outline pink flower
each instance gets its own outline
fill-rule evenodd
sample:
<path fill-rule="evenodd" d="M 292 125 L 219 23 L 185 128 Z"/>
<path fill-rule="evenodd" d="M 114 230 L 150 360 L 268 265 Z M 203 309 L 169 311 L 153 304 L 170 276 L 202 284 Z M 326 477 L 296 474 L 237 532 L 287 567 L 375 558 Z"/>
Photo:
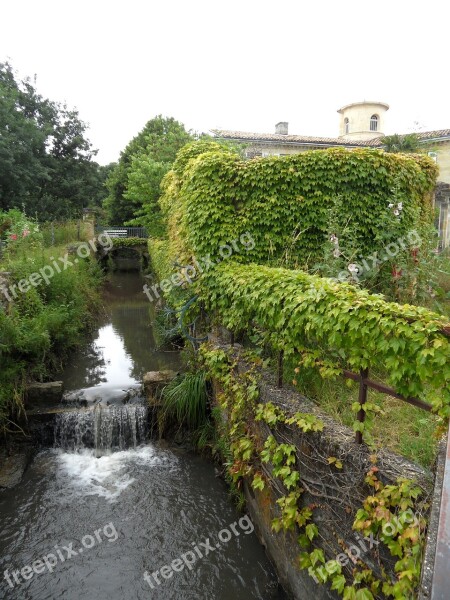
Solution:
<path fill-rule="evenodd" d="M 15 240 L 17 240 L 17 234 L 11 234 L 10 237 L 10 239 Z"/>
<path fill-rule="evenodd" d="M 26 230 L 23 231 L 22 236 L 25 237 L 29 235 L 30 233 L 30 231 L 26 229 Z"/>

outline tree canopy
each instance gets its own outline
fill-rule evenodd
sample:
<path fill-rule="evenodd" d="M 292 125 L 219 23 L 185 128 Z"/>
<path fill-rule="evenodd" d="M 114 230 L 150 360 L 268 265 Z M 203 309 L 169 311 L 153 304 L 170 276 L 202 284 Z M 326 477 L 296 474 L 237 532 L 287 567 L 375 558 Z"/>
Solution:
<path fill-rule="evenodd" d="M 157 201 L 161 193 L 160 184 L 163 177 L 169 171 L 179 149 L 194 139 L 192 134 L 185 130 L 184 125 L 172 118 L 166 118 L 159 115 L 149 121 L 138 135 L 134 137 L 121 154 L 118 163 L 109 175 L 107 182 L 109 194 L 104 204 L 111 225 L 137 224 L 148 226 L 152 233 L 157 235 L 160 227 L 159 222 L 160 209 Z"/>
<path fill-rule="evenodd" d="M 384 147 L 387 152 L 398 153 L 411 153 L 418 152 L 419 148 L 419 138 L 417 134 L 413 133 L 404 135 L 395 134 L 383 137 L 383 143 Z"/>
<path fill-rule="evenodd" d="M 86 137 L 87 126 L 79 117 L 78 111 L 60 103 L 45 98 L 37 92 L 35 85 L 29 78 L 20 81 L 10 63 L 0 63 L 0 209 L 6 210 L 17 207 L 24 208 L 28 214 L 35 215 L 41 220 L 79 216 L 83 207 L 99 206 L 105 195 L 104 184 L 110 168 L 101 166 L 93 160 L 97 152 Z"/>

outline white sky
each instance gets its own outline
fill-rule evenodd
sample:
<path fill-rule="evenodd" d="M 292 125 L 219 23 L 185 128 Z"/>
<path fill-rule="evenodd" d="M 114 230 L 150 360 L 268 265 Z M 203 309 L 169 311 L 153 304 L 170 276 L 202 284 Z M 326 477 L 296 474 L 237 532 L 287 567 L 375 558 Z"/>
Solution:
<path fill-rule="evenodd" d="M 105 1 L 17 0 L 1 4 L 0 62 L 9 59 L 21 77 L 37 75 L 37 89 L 42 95 L 78 108 L 81 118 L 90 124 L 88 137 L 99 151 L 97 159 L 102 165 L 117 159 L 120 152 L 154 115 L 173 116 L 190 129 L 205 131 L 216 128 L 273 133 L 277 121 L 289 121 L 289 133 L 338 137 L 338 107 L 363 100 L 380 100 L 390 104 L 385 133 L 414 131 L 416 122 L 425 130 L 450 128 L 448 104 L 449 43 L 445 28 L 450 14 L 450 4 L 441 0 L 418 2 L 399 0 L 368 2 L 360 0 L 238 0 L 189 0 Z"/>

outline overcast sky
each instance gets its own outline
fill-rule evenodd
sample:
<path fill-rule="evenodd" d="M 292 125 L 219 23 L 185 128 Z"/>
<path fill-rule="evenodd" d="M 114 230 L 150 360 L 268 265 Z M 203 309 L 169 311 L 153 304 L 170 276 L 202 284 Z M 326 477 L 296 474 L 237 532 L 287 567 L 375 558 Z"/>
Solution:
<path fill-rule="evenodd" d="M 425 130 L 450 128 L 448 81 L 449 40 L 445 29 L 450 11 L 447 1 L 416 2 L 400 0 L 365 2 L 358 0 L 276 0 L 229 0 L 222 2 L 212 0 L 108 1 L 15 0 L 1 5 L 0 62 L 9 59 L 21 77 L 37 75 L 37 88 L 42 95 L 78 108 L 81 118 L 90 124 L 88 136 L 99 152 L 97 159 L 102 165 L 117 159 L 120 152 L 154 115 L 173 116 L 189 129 L 205 132 L 214 128 L 273 133 L 277 121 L 289 121 L 289 133 L 334 137 L 338 135 L 338 108 L 353 101 L 380 100 L 390 104 L 385 133 L 405 132 L 420 128 Z"/>

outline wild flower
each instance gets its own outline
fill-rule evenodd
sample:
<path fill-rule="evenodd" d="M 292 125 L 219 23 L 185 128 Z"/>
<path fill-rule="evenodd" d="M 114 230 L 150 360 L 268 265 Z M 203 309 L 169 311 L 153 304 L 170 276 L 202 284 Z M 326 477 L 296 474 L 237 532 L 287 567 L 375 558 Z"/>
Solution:
<path fill-rule="evenodd" d="M 338 245 L 339 242 L 338 237 L 334 234 L 333 233 L 330 237 L 330 241 L 336 245 Z"/>

